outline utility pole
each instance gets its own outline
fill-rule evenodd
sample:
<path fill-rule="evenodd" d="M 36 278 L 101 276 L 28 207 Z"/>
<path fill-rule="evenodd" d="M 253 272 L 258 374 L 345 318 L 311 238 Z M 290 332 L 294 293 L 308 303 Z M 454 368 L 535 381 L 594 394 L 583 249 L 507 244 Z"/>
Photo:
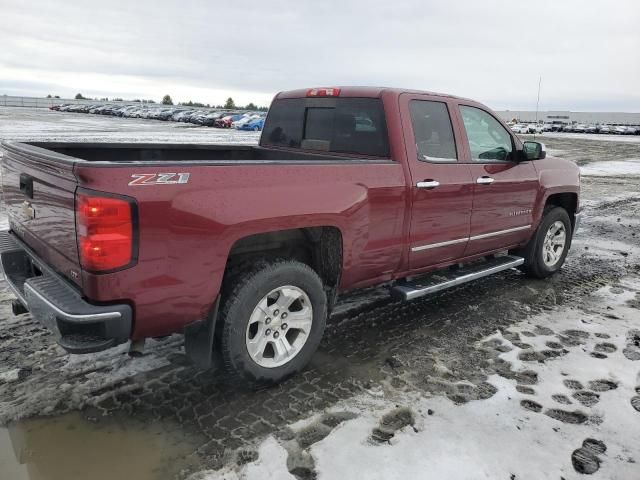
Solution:
<path fill-rule="evenodd" d="M 540 98 L 541 80 L 541 76 L 539 76 L 539 81 L 537 98 L 536 109 L 536 126 L 538 122 L 538 118 L 539 102 Z"/>

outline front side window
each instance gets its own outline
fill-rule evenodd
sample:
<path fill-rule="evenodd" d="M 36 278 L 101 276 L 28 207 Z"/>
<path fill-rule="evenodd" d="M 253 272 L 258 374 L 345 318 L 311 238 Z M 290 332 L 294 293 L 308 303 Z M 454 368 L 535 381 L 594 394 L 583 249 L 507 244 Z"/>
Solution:
<path fill-rule="evenodd" d="M 513 146 L 511 137 L 504 127 L 492 116 L 486 112 L 478 108 L 460 105 L 460 109 L 469 144 L 472 160 L 481 162 L 484 161 L 508 161 L 512 159 Z"/>
<path fill-rule="evenodd" d="M 448 162 L 457 161 L 456 146 L 450 117 L 446 104 L 442 102 L 418 100 L 411 100 L 409 105 L 417 152 L 418 159 L 436 162 Z"/>

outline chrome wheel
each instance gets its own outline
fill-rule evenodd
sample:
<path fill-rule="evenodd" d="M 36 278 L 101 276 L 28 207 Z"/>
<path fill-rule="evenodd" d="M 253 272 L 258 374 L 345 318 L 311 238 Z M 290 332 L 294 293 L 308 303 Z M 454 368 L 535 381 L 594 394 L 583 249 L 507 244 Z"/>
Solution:
<path fill-rule="evenodd" d="M 248 353 L 256 364 L 266 368 L 274 368 L 285 364 L 295 357 L 301 350 L 309 337 L 313 320 L 313 309 L 308 295 L 301 289 L 295 286 L 288 285 L 274 289 L 262 298 L 251 314 L 246 331 L 246 345 Z"/>
<path fill-rule="evenodd" d="M 563 222 L 557 221 L 551 224 L 545 236 L 542 251 L 542 256 L 544 264 L 548 267 L 553 267 L 558 263 L 562 256 L 565 249 L 567 238 L 566 228 Z"/>

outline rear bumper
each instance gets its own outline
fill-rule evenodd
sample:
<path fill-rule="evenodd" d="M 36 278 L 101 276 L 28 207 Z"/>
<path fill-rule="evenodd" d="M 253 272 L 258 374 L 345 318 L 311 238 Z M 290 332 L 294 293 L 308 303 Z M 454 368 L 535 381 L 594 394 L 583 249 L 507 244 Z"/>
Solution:
<path fill-rule="evenodd" d="M 107 305 L 96 305 L 86 302 L 77 290 L 45 264 L 25 245 L 10 232 L 4 231 L 0 233 L 0 264 L 8 285 L 23 306 L 31 312 L 32 316 L 53 333 L 59 344 L 69 352 L 78 354 L 96 352 L 110 348 L 128 340 L 132 330 L 132 308 L 127 304 Z"/>

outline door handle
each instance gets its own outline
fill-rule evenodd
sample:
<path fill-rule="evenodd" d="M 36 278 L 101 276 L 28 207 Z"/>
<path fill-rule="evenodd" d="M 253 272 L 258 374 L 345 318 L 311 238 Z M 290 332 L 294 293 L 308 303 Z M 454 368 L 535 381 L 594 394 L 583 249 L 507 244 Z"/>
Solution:
<path fill-rule="evenodd" d="M 437 181 L 429 179 L 424 181 L 418 182 L 416 183 L 416 187 L 419 188 L 429 189 L 433 189 L 439 186 L 441 184 Z"/>
<path fill-rule="evenodd" d="M 495 181 L 494 178 L 487 176 L 484 176 L 477 178 L 476 183 L 478 184 L 482 184 L 487 185 L 491 184 Z"/>

